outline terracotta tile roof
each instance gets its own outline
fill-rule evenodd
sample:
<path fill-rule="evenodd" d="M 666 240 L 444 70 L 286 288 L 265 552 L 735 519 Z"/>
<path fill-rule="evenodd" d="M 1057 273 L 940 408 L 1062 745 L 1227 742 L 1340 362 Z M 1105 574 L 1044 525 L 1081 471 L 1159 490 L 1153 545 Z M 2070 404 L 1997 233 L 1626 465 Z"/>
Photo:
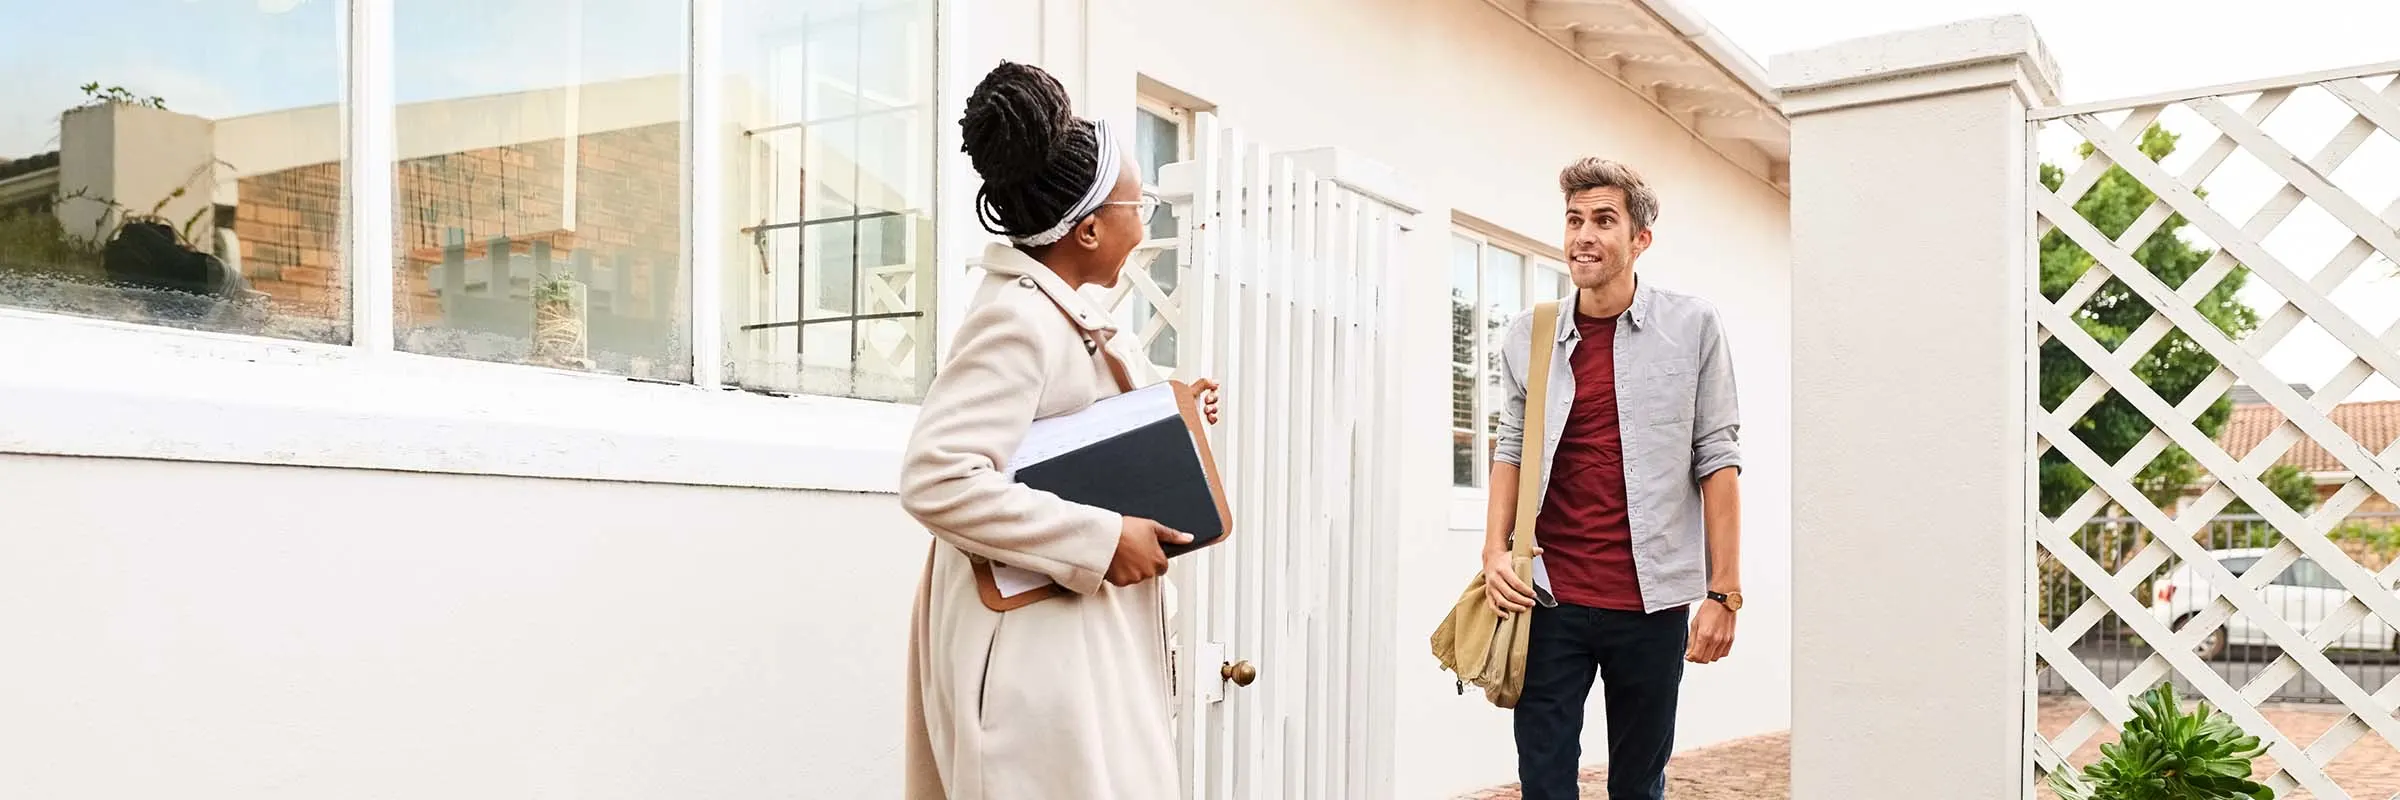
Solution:
<path fill-rule="evenodd" d="M 2372 453 L 2380 453 L 2400 437 L 2400 401 L 2346 403 L 2336 406 L 2330 415 L 2333 422 Z M 2284 415 L 2271 404 L 2236 405 L 2230 420 L 2217 438 L 2217 443 L 2235 458 L 2244 457 L 2284 422 Z M 2283 455 L 2279 463 L 2291 465 L 2305 472 L 2349 471 L 2328 452 L 2311 441 L 2304 439 Z"/>

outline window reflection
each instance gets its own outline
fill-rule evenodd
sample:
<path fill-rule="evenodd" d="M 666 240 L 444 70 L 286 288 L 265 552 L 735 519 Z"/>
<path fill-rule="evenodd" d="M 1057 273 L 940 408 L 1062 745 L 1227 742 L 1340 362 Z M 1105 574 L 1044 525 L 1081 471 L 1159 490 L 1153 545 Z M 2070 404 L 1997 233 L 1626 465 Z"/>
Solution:
<path fill-rule="evenodd" d="M 0 306 L 117 320 L 330 343 L 348 342 L 348 280 L 339 245 L 344 225 L 340 34 L 331 0 L 224 3 L 169 0 L 85 0 L 77 3 L 16 3 L 0 28 L 0 69 L 9 81 L 10 100 L 0 103 Z"/>
<path fill-rule="evenodd" d="M 1481 247 L 1475 240 L 1454 237 L 1451 260 L 1452 438 L 1454 485 L 1464 487 L 1479 486 L 1486 472 L 1480 461 L 1475 421 L 1478 409 L 1476 388 L 1478 376 L 1477 359 L 1479 339 L 1477 306 Z"/>
<path fill-rule="evenodd" d="M 728 131 L 733 213 L 740 227 L 726 278 L 729 378 L 745 388 L 904 401 L 920 396 L 933 371 L 932 84 L 932 5 L 928 0 L 729 0 L 726 9 L 726 107 L 736 130 Z"/>
<path fill-rule="evenodd" d="M 396 346 L 411 352 L 676 380 L 690 378 L 683 253 L 686 13 L 684 0 L 412 0 L 395 5 L 396 164 L 395 185 Z"/>
<path fill-rule="evenodd" d="M 1483 248 L 1483 300 L 1484 306 L 1483 335 L 1485 344 L 1484 415 L 1487 439 L 1485 461 L 1497 437 L 1500 409 L 1504 406 L 1506 398 L 1501 361 L 1501 349 L 1507 326 L 1530 306 L 1527 300 L 1527 259 L 1523 255 L 1494 246 Z"/>

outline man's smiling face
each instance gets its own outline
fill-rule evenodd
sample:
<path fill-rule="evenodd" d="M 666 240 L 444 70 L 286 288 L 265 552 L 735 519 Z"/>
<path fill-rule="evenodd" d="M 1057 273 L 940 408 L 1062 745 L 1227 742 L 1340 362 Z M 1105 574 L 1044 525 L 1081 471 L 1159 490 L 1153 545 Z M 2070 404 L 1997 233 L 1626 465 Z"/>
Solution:
<path fill-rule="evenodd" d="M 1567 198 L 1565 220 L 1565 244 L 1572 280 L 1578 288 L 1591 289 L 1607 285 L 1621 278 L 1650 244 L 1652 236 L 1648 229 L 1637 229 L 1628 211 L 1626 190 L 1615 187 L 1602 187 L 1578 191 Z"/>

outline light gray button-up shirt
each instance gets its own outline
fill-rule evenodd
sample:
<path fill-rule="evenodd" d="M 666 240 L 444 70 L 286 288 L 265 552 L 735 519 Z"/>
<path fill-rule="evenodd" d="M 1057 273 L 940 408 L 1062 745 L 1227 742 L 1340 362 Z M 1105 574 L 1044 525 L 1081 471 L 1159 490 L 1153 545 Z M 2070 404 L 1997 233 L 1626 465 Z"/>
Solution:
<path fill-rule="evenodd" d="M 1616 330 L 1614 348 L 1615 377 L 1632 550 L 1643 603 L 1649 613 L 1702 601 L 1707 590 L 1705 526 L 1698 481 L 1722 469 L 1740 467 L 1738 404 L 1729 346 L 1715 307 L 1699 298 L 1641 285 Z M 1512 320 L 1501 343 L 1501 380 L 1507 391 L 1493 452 L 1493 460 L 1521 466 L 1531 352 L 1531 313 Z M 1574 321 L 1575 295 L 1561 298 L 1557 342 L 1549 365 L 1541 488 L 1546 500 L 1557 448 L 1577 392 L 1570 359 L 1581 335 Z"/>

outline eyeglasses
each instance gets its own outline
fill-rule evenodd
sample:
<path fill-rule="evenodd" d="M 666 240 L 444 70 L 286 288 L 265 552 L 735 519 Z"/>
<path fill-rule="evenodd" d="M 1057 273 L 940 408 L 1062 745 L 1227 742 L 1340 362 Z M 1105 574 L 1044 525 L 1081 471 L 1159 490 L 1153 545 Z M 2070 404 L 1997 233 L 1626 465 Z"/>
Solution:
<path fill-rule="evenodd" d="M 1146 226 L 1153 218 L 1157 209 L 1163 202 L 1161 198 L 1148 190 L 1144 190 L 1140 199 L 1132 201 L 1110 201 L 1100 204 L 1104 206 L 1132 206 L 1136 208 L 1139 219 Z"/>

